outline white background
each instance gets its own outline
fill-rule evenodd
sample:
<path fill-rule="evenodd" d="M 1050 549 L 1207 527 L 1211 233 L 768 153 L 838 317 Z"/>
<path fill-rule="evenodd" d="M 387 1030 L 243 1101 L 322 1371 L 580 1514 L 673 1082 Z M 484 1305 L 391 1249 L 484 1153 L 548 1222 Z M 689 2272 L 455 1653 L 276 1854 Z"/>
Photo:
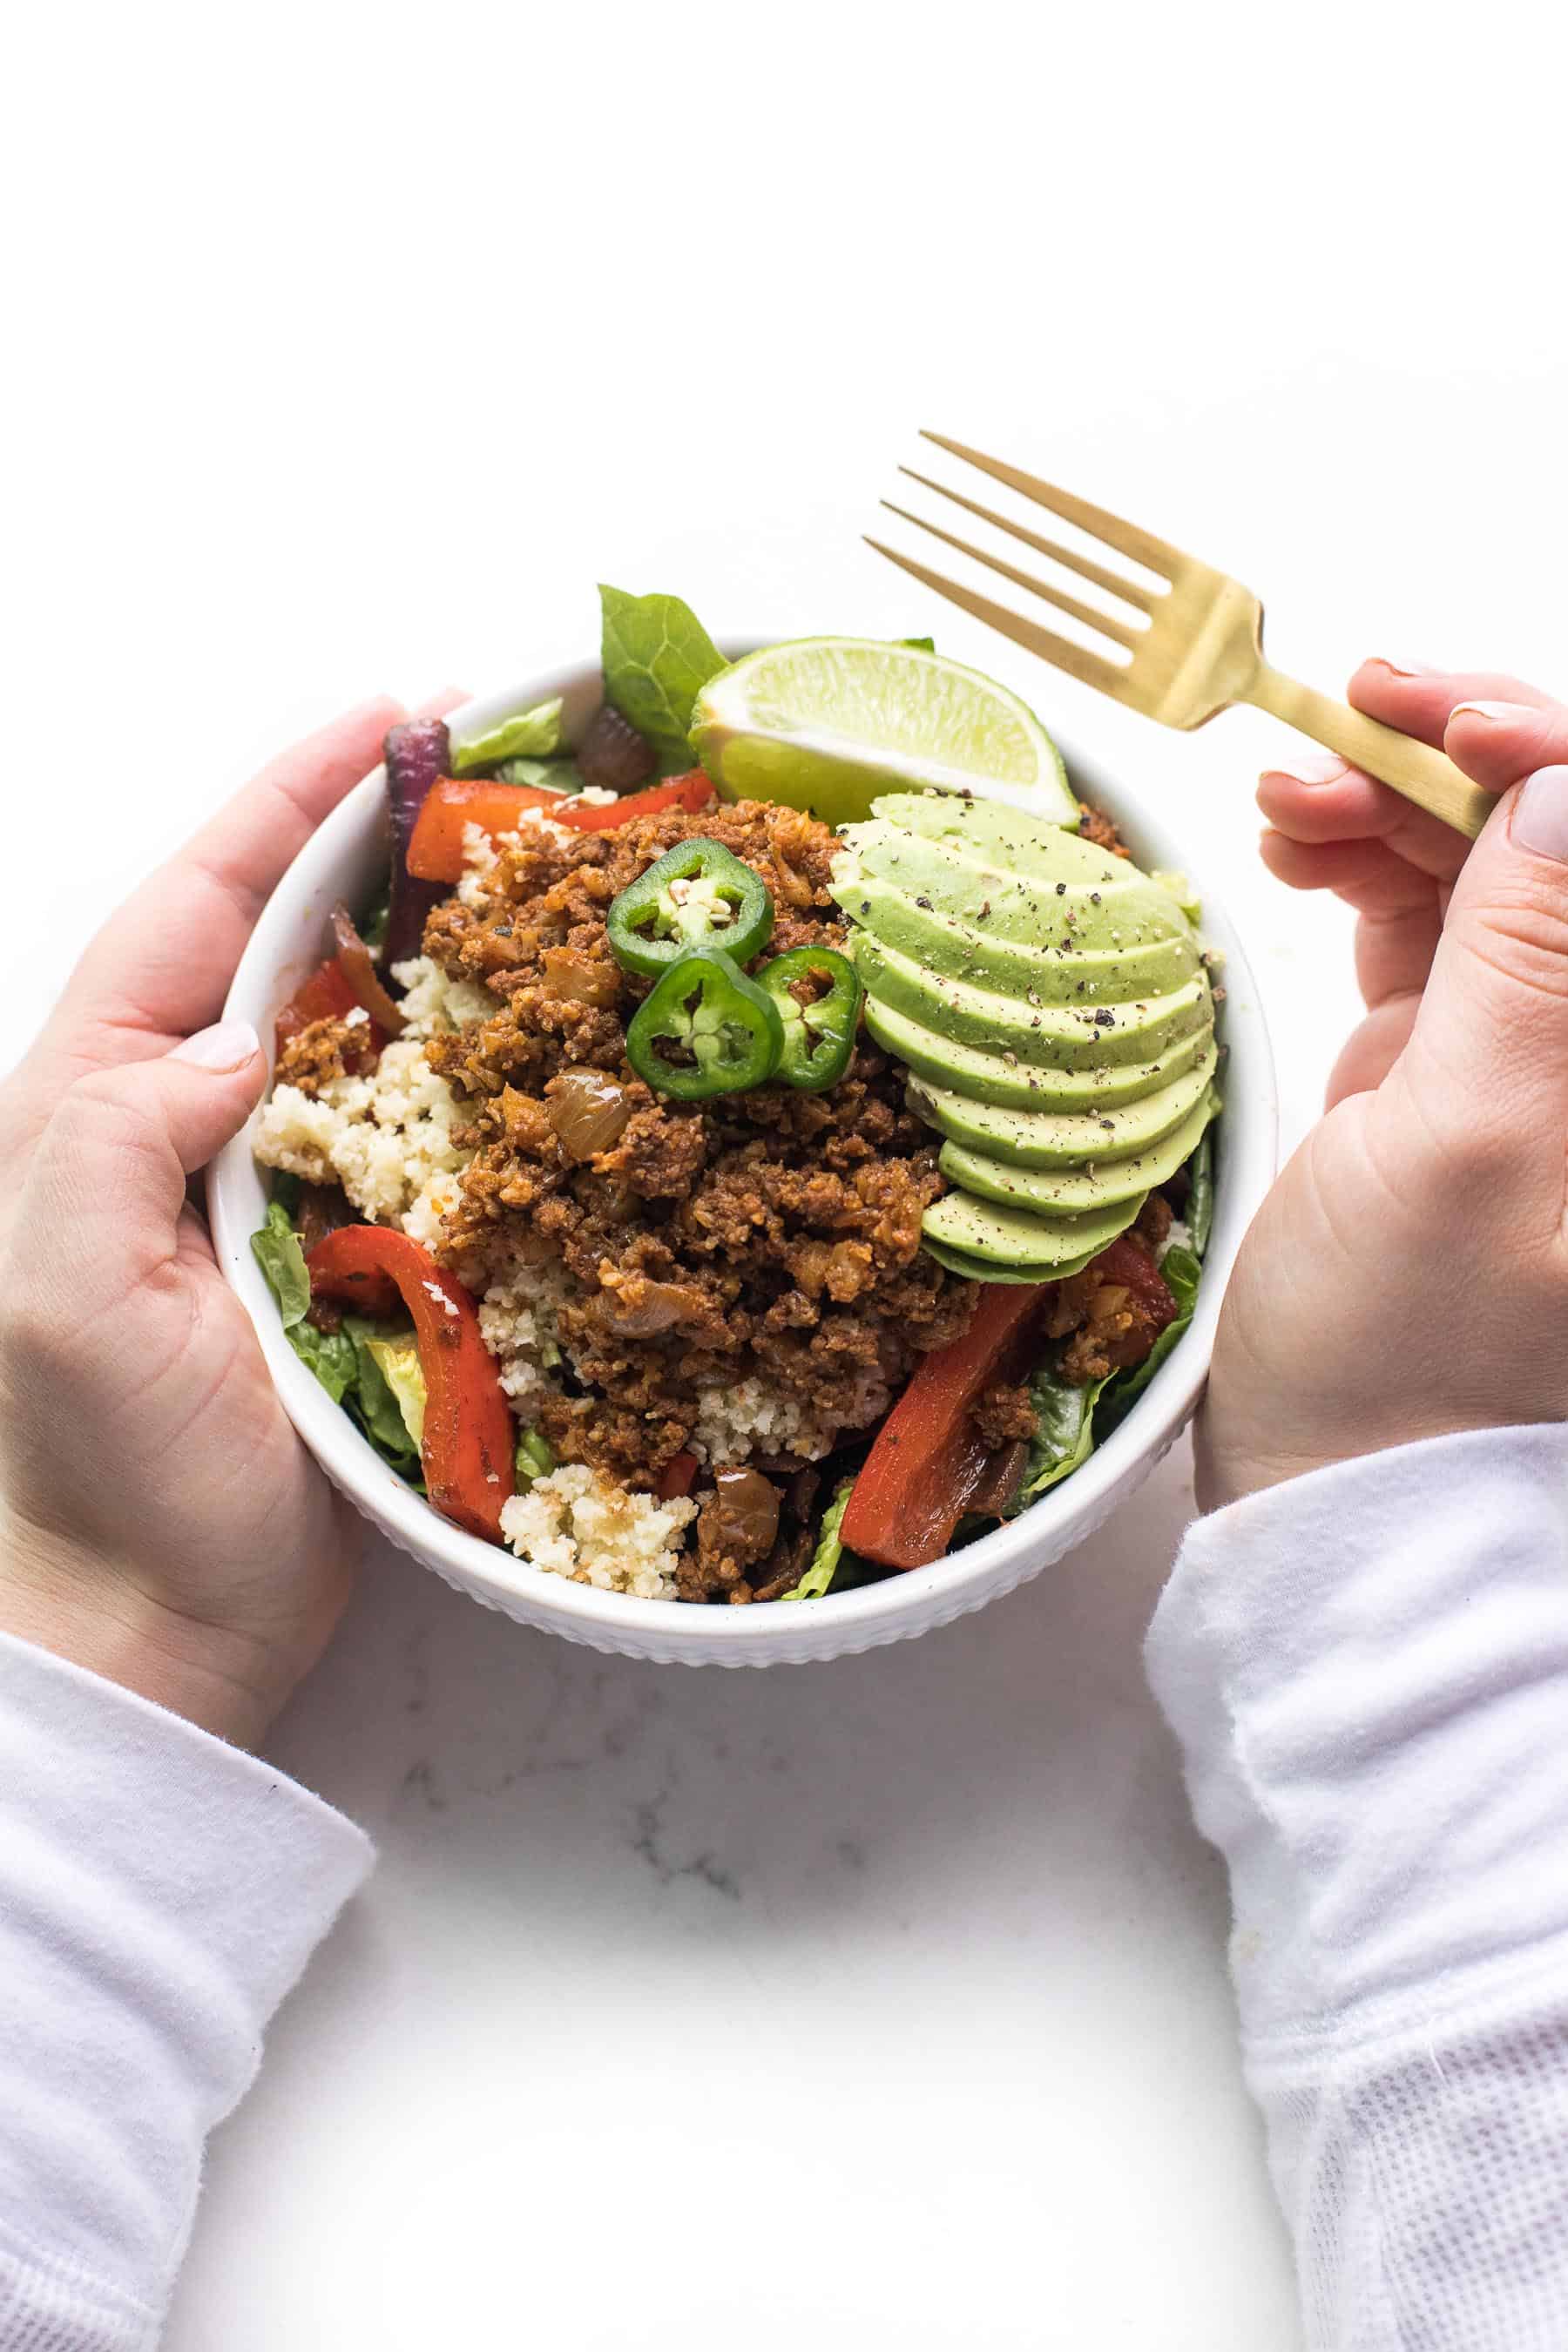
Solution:
<path fill-rule="evenodd" d="M 495 687 L 590 646 L 595 579 L 683 593 L 719 634 L 924 631 L 1018 679 L 1053 721 L 1152 795 L 1176 795 L 1253 950 L 1277 1033 L 1290 1137 L 1309 1117 L 1352 1004 L 1343 920 L 1280 892 L 1254 863 L 1251 774 L 1288 740 L 1247 713 L 1178 740 L 1005 654 L 858 545 L 924 422 L 999 450 L 1123 509 L 1258 586 L 1277 661 L 1333 687 L 1363 654 L 1504 665 L 1561 686 L 1565 364 L 1561 77 L 1514 6 L 1464 17 L 1389 8 L 868 8 L 367 6 L 90 8 L 56 4 L 11 34 L 0 184 L 7 228 L 5 551 L 5 1051 L 18 1052 L 94 919 L 270 748 L 368 691 Z M 279 2020 L 258 2091 L 220 2137 L 169 2341 L 176 2352 L 408 2352 L 436 2345 L 999 2347 L 1289 2352 L 1289 2274 L 1232 2050 L 1220 1885 L 1186 1825 L 1172 1754 L 1141 1690 L 1137 1641 L 1190 1497 L 1179 1461 L 1088 1550 L 1007 1603 L 918 1645 L 826 1668 L 736 1677 L 605 1663 L 488 1617 L 393 1560 L 374 1562 L 338 1648 L 279 1732 L 278 1754 L 382 1838 L 383 1871 Z"/>

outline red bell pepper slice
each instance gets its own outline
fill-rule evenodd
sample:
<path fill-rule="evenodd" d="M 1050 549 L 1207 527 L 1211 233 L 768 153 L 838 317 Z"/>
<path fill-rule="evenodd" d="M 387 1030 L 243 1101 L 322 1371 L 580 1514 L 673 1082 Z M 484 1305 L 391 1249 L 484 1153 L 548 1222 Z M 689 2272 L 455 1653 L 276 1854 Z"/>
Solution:
<path fill-rule="evenodd" d="M 1005 1376 L 1032 1317 L 1056 1286 L 984 1286 L 973 1321 L 963 1337 L 924 1357 L 884 1423 L 855 1482 L 841 1526 L 843 1542 L 853 1551 L 893 1568 L 909 1570 L 942 1557 L 984 1472 L 988 1453 L 970 1410 L 988 1388 Z"/>
<path fill-rule="evenodd" d="M 521 815 L 531 810 L 557 809 L 564 796 L 538 789 L 507 784 L 496 781 L 440 778 L 426 795 L 414 829 L 406 855 L 407 872 L 421 880 L 458 883 L 463 873 L 463 832 L 470 823 L 491 835 L 514 831 Z"/>
<path fill-rule="evenodd" d="M 638 818 L 676 811 L 693 814 L 708 805 L 714 795 L 711 782 L 700 767 L 609 803 L 595 803 L 571 798 L 558 814 L 559 821 L 579 831 L 595 831 L 616 828 Z"/>
<path fill-rule="evenodd" d="M 463 873 L 463 832 L 470 823 L 491 835 L 514 832 L 522 814 L 539 810 L 570 829 L 586 833 L 615 828 L 641 817 L 679 809 L 692 814 L 709 803 L 713 789 L 704 772 L 699 769 L 608 803 L 585 803 L 574 796 L 493 781 L 440 778 L 426 797 L 410 841 L 406 861 L 408 873 L 419 879 L 457 884 Z"/>
<path fill-rule="evenodd" d="M 336 955 L 325 961 L 279 1011 L 275 1023 L 275 1050 L 279 1054 L 289 1040 L 312 1023 L 326 1018 L 342 1018 L 363 1002 L 347 970 Z M 374 1060 L 388 1041 L 387 1032 L 372 1018 L 365 1034 L 367 1055 Z"/>
<path fill-rule="evenodd" d="M 442 1514 L 477 1537 L 500 1543 L 501 1507 L 514 1492 L 514 1425 L 495 1360 L 485 1347 L 473 1300 L 457 1279 L 410 1237 L 389 1228 L 355 1224 L 328 1234 L 306 1258 L 313 1293 L 376 1315 L 389 1312 L 399 1297 L 412 1317 L 427 1396 L 421 1457 L 429 1500 Z"/>

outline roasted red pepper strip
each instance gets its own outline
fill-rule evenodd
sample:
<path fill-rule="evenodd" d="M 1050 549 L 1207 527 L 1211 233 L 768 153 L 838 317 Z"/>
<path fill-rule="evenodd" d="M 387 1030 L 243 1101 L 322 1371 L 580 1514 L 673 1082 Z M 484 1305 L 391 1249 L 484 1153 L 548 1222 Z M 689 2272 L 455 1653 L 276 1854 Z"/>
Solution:
<path fill-rule="evenodd" d="M 567 800 L 561 809 L 551 813 L 575 830 L 596 831 L 615 828 L 644 816 L 677 811 L 693 814 L 710 804 L 714 796 L 711 782 L 702 769 L 699 768 L 626 795 L 613 803 L 585 803 L 574 797 Z"/>
<path fill-rule="evenodd" d="M 275 1026 L 275 1048 L 279 1053 L 286 1043 L 313 1022 L 328 1018 L 342 1018 L 363 1002 L 344 965 L 335 956 L 325 961 L 279 1013 Z M 388 1041 L 386 1031 L 373 1019 L 365 1034 L 368 1052 L 376 1056 Z"/>
<path fill-rule="evenodd" d="M 463 873 L 463 832 L 470 823 L 491 835 L 514 831 L 523 813 L 548 808 L 553 814 L 564 802 L 562 794 L 492 781 L 442 778 L 431 788 L 420 810 L 408 847 L 406 864 L 409 874 L 422 880 L 458 883 Z"/>
<path fill-rule="evenodd" d="M 574 796 L 493 781 L 442 779 L 431 789 L 421 809 L 407 852 L 407 871 L 419 879 L 457 883 L 463 875 L 462 833 L 470 823 L 492 835 L 514 831 L 521 815 L 531 811 L 546 811 L 552 820 L 576 831 L 591 832 L 614 828 L 640 817 L 678 809 L 692 813 L 709 804 L 713 790 L 704 772 L 699 769 L 610 803 L 585 803 Z"/>
<path fill-rule="evenodd" d="M 429 1499 L 441 1513 L 474 1535 L 499 1543 L 501 1507 L 514 1492 L 514 1426 L 495 1361 L 484 1345 L 473 1301 L 461 1284 L 408 1235 L 383 1227 L 358 1224 L 335 1231 L 317 1244 L 306 1257 L 313 1293 L 374 1314 L 385 1313 L 398 1296 L 413 1318 L 427 1396 L 421 1457 Z"/>
<path fill-rule="evenodd" d="M 1015 1344 L 1025 1337 L 1028 1320 L 1056 1286 L 984 1285 L 972 1324 L 961 1339 L 925 1356 L 883 1425 L 855 1482 L 842 1524 L 842 1541 L 853 1551 L 893 1568 L 908 1570 L 942 1558 L 984 1473 L 988 1454 L 970 1411 L 989 1386 L 1005 1376 Z"/>

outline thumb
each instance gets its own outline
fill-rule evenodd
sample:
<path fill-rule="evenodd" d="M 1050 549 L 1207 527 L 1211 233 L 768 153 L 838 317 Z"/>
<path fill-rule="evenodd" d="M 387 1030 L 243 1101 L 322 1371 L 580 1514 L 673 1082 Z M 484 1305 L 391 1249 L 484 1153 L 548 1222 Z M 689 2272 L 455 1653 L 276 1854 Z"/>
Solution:
<path fill-rule="evenodd" d="M 1431 978 L 1415 1025 L 1413 1044 L 1476 1092 L 1472 1106 L 1477 1111 L 1537 1085 L 1543 1074 L 1568 1080 L 1568 765 L 1540 767 L 1504 796 L 1467 860 L 1453 892 Z"/>
<path fill-rule="evenodd" d="M 226 1021 L 195 1034 L 157 1059 L 99 1070 L 77 1081 L 59 1100 L 41 1139 L 27 1185 L 39 1237 L 75 1238 L 70 1255 L 78 1261 L 115 1262 L 129 1274 L 145 1270 L 173 1249 L 185 1197 L 185 1180 L 237 1132 L 258 1099 L 266 1080 L 266 1065 L 255 1029 L 243 1021 Z"/>

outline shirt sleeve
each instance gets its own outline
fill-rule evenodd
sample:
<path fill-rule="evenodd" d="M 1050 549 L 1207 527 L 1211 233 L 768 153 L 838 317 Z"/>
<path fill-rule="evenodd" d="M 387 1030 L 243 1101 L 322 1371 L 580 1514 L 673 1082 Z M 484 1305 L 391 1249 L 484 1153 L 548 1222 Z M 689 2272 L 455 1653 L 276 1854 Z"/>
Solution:
<path fill-rule="evenodd" d="M 154 2344 L 192 2221 L 205 2139 L 254 2079 L 264 2026 L 374 1859 L 369 1842 L 355 1826 L 271 1768 L 144 1700 L 26 1643 L 0 1635 L 0 2342 L 11 2352 L 141 2352 Z"/>
<path fill-rule="evenodd" d="M 1568 2325 L 1568 1429 L 1542 1426 L 1459 1434 L 1347 1463 L 1247 1498 L 1190 1528 L 1148 1637 L 1150 1679 L 1181 1744 L 1197 1823 L 1229 1864 L 1234 1916 L 1230 1948 L 1248 2083 L 1267 2119 L 1270 2167 L 1295 2242 L 1309 2343 L 1321 2352 L 1561 2352 Z"/>

